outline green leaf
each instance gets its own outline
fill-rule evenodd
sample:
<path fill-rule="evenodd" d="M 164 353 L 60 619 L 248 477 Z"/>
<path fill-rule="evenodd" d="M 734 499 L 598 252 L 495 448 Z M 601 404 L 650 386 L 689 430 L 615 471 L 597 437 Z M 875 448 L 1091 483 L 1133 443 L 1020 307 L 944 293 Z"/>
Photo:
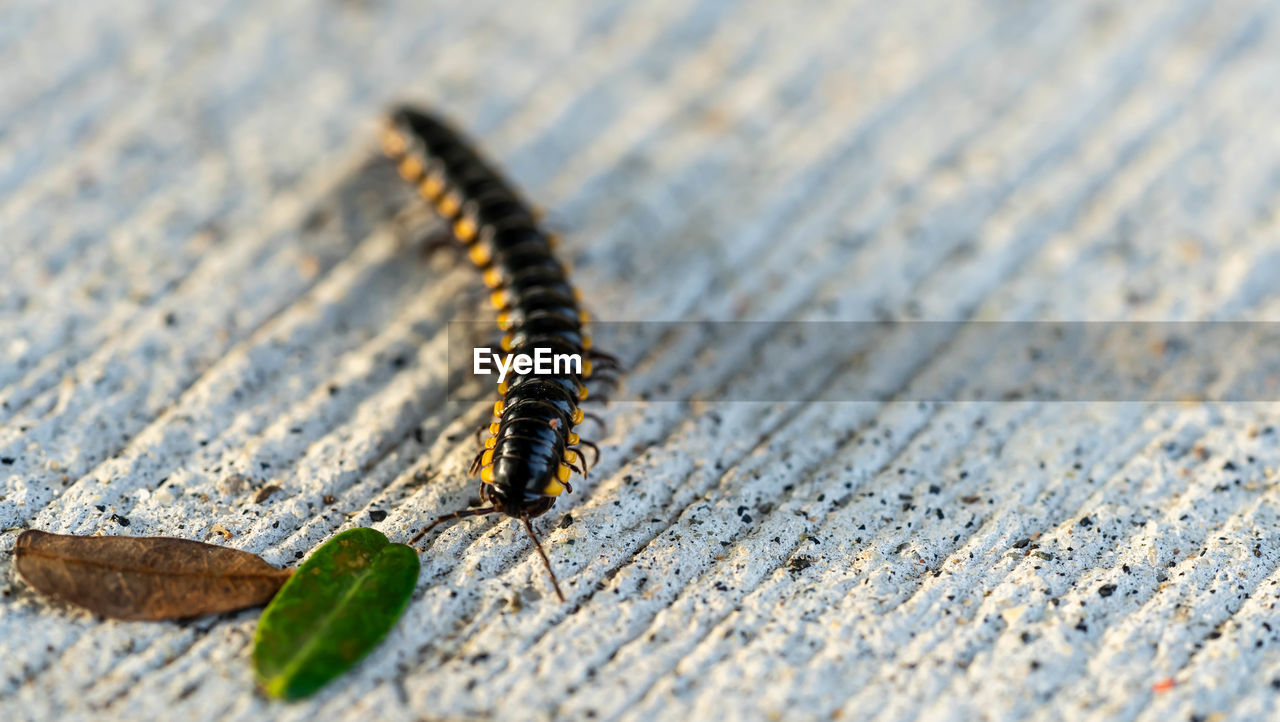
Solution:
<path fill-rule="evenodd" d="M 404 544 L 390 544 L 385 536 L 374 529 L 358 528 L 342 532 L 313 552 L 284 585 L 263 613 L 256 634 L 253 657 L 258 682 L 269 695 L 290 700 L 305 698 L 354 665 L 381 641 L 404 612 L 416 584 L 420 566 L 416 550 Z"/>

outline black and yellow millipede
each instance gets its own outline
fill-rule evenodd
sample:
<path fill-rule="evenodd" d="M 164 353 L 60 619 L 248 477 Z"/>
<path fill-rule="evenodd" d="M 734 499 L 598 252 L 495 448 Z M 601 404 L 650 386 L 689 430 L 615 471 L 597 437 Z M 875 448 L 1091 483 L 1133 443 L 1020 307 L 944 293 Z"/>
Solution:
<path fill-rule="evenodd" d="M 589 396 L 585 380 L 596 370 L 618 368 L 614 357 L 592 350 L 591 337 L 583 330 L 588 318 L 564 265 L 555 256 L 556 237 L 541 226 L 537 212 L 514 188 L 460 133 L 438 116 L 404 105 L 390 112 L 383 129 L 382 148 L 397 165 L 400 175 L 418 190 L 450 228 L 453 236 L 467 246 L 469 258 L 482 272 L 502 332 L 502 348 L 510 354 L 532 354 L 535 348 L 549 348 L 553 354 L 577 354 L 582 361 L 581 373 L 553 375 L 515 375 L 499 385 L 488 437 L 472 463 L 471 474 L 479 473 L 481 505 L 438 517 L 412 538 L 411 546 L 441 522 L 500 512 L 521 522 L 541 557 L 561 602 L 565 597 L 530 521 L 550 510 L 560 495 L 571 490 L 570 475 L 575 471 L 585 476 L 587 467 L 580 449 L 590 448 L 598 455 L 598 448 L 574 431 L 586 416 L 579 405 Z"/>

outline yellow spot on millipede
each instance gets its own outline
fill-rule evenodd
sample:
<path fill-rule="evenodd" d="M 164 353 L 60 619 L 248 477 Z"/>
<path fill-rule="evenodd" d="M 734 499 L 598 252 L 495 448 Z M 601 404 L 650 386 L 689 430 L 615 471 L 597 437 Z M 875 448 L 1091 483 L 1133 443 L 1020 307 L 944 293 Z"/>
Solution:
<path fill-rule="evenodd" d="M 468 254 L 470 259 L 476 266 L 483 267 L 488 265 L 492 257 L 491 252 L 487 244 L 481 243 L 472 246 Z"/>
<path fill-rule="evenodd" d="M 419 193 L 424 199 L 434 202 L 444 190 L 444 182 L 437 176 L 433 174 L 426 177 L 418 187 Z"/>
<path fill-rule="evenodd" d="M 437 206 L 437 210 L 441 216 L 452 219 L 458 211 L 461 205 L 461 201 L 455 192 L 449 192 L 439 199 Z"/>
<path fill-rule="evenodd" d="M 388 127 L 384 131 L 381 136 L 382 148 L 387 155 L 393 158 L 398 158 L 406 151 L 406 144 L 402 136 L 392 128 Z"/>
<path fill-rule="evenodd" d="M 477 228 L 474 222 L 467 218 L 462 218 L 454 223 L 453 228 L 454 232 L 458 239 L 464 242 L 469 242 L 475 238 L 477 232 Z"/>
<path fill-rule="evenodd" d="M 401 176 L 407 181 L 412 182 L 416 182 L 419 178 L 423 170 L 421 163 L 415 157 L 406 157 L 398 164 L 398 170 Z"/>

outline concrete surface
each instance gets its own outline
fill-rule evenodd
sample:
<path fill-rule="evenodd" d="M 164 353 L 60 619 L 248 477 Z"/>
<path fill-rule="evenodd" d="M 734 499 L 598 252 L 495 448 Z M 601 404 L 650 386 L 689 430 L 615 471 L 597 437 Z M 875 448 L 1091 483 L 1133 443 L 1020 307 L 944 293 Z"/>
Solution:
<path fill-rule="evenodd" d="M 463 506 L 476 492 L 465 471 L 486 405 L 446 403 L 446 322 L 484 316 L 474 271 L 445 254 L 423 257 L 420 238 L 431 222 L 376 156 L 375 120 L 392 99 L 424 100 L 461 121 L 552 216 L 595 315 L 608 319 L 1277 319 L 1279 172 L 1276 4 L 1242 1 L 823 3 L 550 0 L 524 10 L 507 3 L 320 2 L 80 3 L 13 0 L 0 9 L 0 622 L 0 716 L 6 719 L 829 719 L 1248 719 L 1275 714 L 1280 691 L 1280 492 L 1274 404 L 805 403 L 847 370 L 842 360 L 820 359 L 805 367 L 752 361 L 752 339 L 708 350 L 674 337 L 650 348 L 618 339 L 631 394 L 677 382 L 744 394 L 759 384 L 791 384 L 795 400 L 781 403 L 617 403 L 607 409 L 600 467 L 540 523 L 571 602 L 556 605 L 521 530 L 502 519 L 471 520 L 446 530 L 428 550 L 415 602 L 378 654 L 312 700 L 286 708 L 254 694 L 248 656 L 256 612 L 176 624 L 106 623 L 38 598 L 13 577 L 10 553 L 19 530 L 174 535 L 229 544 L 286 566 L 341 528 L 368 524 L 401 541 L 435 513 Z M 869 350 L 864 364 L 909 389 L 912 366 Z"/>

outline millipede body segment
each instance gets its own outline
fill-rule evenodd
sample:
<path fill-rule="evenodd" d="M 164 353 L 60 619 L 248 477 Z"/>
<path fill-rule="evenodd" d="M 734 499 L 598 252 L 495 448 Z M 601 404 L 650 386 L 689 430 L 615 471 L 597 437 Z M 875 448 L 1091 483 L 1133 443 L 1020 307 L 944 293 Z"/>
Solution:
<path fill-rule="evenodd" d="M 585 443 L 573 429 L 585 419 L 579 404 L 588 397 L 584 379 L 592 374 L 590 337 L 582 330 L 588 316 L 580 309 L 578 294 L 568 281 L 566 269 L 555 257 L 556 238 L 541 228 L 536 213 L 506 180 L 447 123 L 429 113 L 403 106 L 390 114 L 382 136 L 383 149 L 397 164 L 401 176 L 417 187 L 468 250 L 469 259 L 482 271 L 503 337 L 501 347 L 508 353 L 533 355 L 535 348 L 546 348 L 557 354 L 577 354 L 582 361 L 581 373 L 513 375 L 498 385 L 499 394 L 488 436 L 470 471 L 480 475 L 482 508 L 464 510 L 438 518 L 413 538 L 413 544 L 440 521 L 499 512 L 521 520 L 551 573 L 552 571 L 529 520 L 550 510 L 558 496 L 570 490 L 571 471 L 586 472 L 580 449 Z M 555 575 L 551 574 L 557 593 L 563 599 Z"/>

